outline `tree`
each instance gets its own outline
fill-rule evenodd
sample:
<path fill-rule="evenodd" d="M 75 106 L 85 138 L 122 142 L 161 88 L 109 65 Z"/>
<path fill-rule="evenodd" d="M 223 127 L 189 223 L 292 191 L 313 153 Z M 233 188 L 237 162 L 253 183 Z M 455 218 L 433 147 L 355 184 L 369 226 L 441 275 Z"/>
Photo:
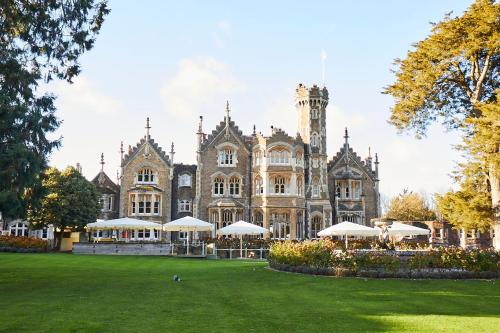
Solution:
<path fill-rule="evenodd" d="M 424 196 L 405 189 L 402 193 L 390 200 L 386 216 L 389 218 L 404 221 L 421 221 L 434 220 L 436 217 L 434 212 L 430 208 Z"/>
<path fill-rule="evenodd" d="M 482 163 L 477 162 L 473 163 L 468 163 L 462 166 L 463 170 L 457 173 L 457 177 L 460 182 L 460 189 L 456 191 L 451 191 L 443 195 L 435 195 L 437 209 L 442 217 L 457 228 L 467 230 L 473 230 L 478 229 L 483 231 L 488 229 L 491 225 L 493 221 L 493 215 L 489 187 L 486 176 L 488 171 Z"/>
<path fill-rule="evenodd" d="M 449 129 L 458 129 L 462 131 L 465 146 L 460 147 L 465 150 L 472 164 L 480 162 L 483 170 L 489 170 L 485 175 L 487 183 L 494 185 L 486 188 L 495 192 L 486 197 L 468 187 L 476 180 L 462 180 L 461 185 L 467 194 L 462 200 L 476 194 L 474 201 L 489 198 L 493 201 L 491 207 L 498 209 L 498 200 L 500 196 L 498 151 L 498 99 L 500 59 L 500 5 L 492 0 L 476 0 L 461 16 L 452 18 L 450 13 L 441 22 L 434 24 L 430 36 L 414 45 L 414 49 L 409 52 L 404 60 L 396 59 L 396 82 L 385 88 L 384 93 L 389 94 L 396 100 L 389 122 L 401 131 L 412 131 L 419 137 L 424 136 L 429 125 L 439 120 Z M 486 207 L 489 203 L 482 203 L 480 207 Z M 471 164 L 470 170 L 478 170 Z M 499 215 L 496 224 L 500 226 Z M 449 204 L 460 202 L 453 200 Z M 456 209 L 473 206 L 467 205 Z"/>
<path fill-rule="evenodd" d="M 48 168 L 42 176 L 42 188 L 43 196 L 38 205 L 33 205 L 28 208 L 28 221 L 37 228 L 49 225 L 52 225 L 60 230 L 57 245 L 60 248 L 63 231 L 68 228 L 72 230 L 82 230 L 87 223 L 95 222 L 98 216 L 100 209 L 99 200 L 100 196 L 94 185 L 83 177 L 74 167 L 69 167 L 62 171 L 62 172 L 55 168 Z"/>
<path fill-rule="evenodd" d="M 48 156 L 52 150 L 60 146 L 60 139 L 52 140 L 45 135 L 56 130 L 61 122 L 55 116 L 54 96 L 49 94 L 40 94 L 37 90 L 41 81 L 49 82 L 54 77 L 69 81 L 80 72 L 79 57 L 93 47 L 96 37 L 109 10 L 105 1 L 82 0 L 76 1 L 23 1 L 5 0 L 0 3 L 0 210 L 6 218 L 23 217 L 30 200 L 36 200 L 38 192 L 33 189 L 40 186 L 40 172 L 46 168 Z"/>

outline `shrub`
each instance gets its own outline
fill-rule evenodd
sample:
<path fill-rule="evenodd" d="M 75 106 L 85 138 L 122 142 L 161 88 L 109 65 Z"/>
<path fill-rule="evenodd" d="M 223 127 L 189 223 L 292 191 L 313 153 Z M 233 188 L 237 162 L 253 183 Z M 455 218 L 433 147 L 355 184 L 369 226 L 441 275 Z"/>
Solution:
<path fill-rule="evenodd" d="M 500 269 L 500 252 L 491 249 L 485 250 L 476 249 L 470 250 L 466 250 L 454 247 L 448 248 L 440 248 L 426 252 L 417 254 L 408 260 L 408 268 L 414 269 L 440 268 L 465 270 L 472 272 L 477 272 L 484 271 L 495 272 Z"/>
<path fill-rule="evenodd" d="M 2 236 L 0 236 L 0 248 L 9 249 L 14 249 L 18 250 L 23 249 L 29 249 L 39 251 L 47 251 L 48 247 L 48 242 L 44 240 L 31 237 Z"/>

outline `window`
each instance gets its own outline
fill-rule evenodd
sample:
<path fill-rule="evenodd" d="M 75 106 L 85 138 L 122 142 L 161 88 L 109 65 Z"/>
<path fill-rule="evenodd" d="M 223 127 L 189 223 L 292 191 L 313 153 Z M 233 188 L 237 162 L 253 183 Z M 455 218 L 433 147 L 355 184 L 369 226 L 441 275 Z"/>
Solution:
<path fill-rule="evenodd" d="M 358 216 L 353 214 L 348 214 L 350 215 L 342 215 L 341 220 L 342 218 L 342 221 L 352 222 L 355 223 L 359 223 L 358 218 Z"/>
<path fill-rule="evenodd" d="M 262 155 L 261 151 L 255 151 L 254 154 L 254 166 L 260 166 L 261 162 Z"/>
<path fill-rule="evenodd" d="M 311 118 L 313 119 L 317 119 L 318 117 L 318 113 L 319 113 L 318 109 L 314 108 L 311 111 Z"/>
<path fill-rule="evenodd" d="M 337 185 L 336 190 L 336 196 L 337 198 L 341 198 L 341 189 L 340 185 Z"/>
<path fill-rule="evenodd" d="M 257 176 L 255 179 L 255 195 L 262 195 L 263 193 L 263 182 L 262 178 L 259 177 L 261 176 Z"/>
<path fill-rule="evenodd" d="M 156 179 L 155 175 L 152 170 L 148 168 L 143 168 L 145 169 L 140 170 L 137 175 L 137 182 L 140 183 L 155 183 Z"/>
<path fill-rule="evenodd" d="M 187 239 L 187 232 L 183 231 L 180 231 L 179 234 L 179 238 L 180 240 L 184 240 Z"/>
<path fill-rule="evenodd" d="M 10 226 L 10 235 L 13 236 L 19 236 L 17 237 L 23 236 L 27 237 L 29 234 L 29 230 L 27 225 L 23 223 L 16 223 Z"/>
<path fill-rule="evenodd" d="M 289 164 L 289 160 L 290 154 L 287 150 L 282 150 L 274 149 L 269 152 L 269 164 L 274 165 L 285 165 Z"/>
<path fill-rule="evenodd" d="M 214 195 L 223 195 L 224 193 L 224 178 L 220 176 L 219 176 L 214 179 Z"/>
<path fill-rule="evenodd" d="M 302 177 L 298 177 L 297 180 L 297 195 L 299 196 L 303 196 L 303 181 Z"/>
<path fill-rule="evenodd" d="M 319 197 L 319 183 L 318 179 L 313 179 L 312 186 L 312 197 Z"/>
<path fill-rule="evenodd" d="M 108 196 L 107 201 L 107 210 L 109 211 L 113 210 L 113 196 L 109 195 L 111 196 Z"/>
<path fill-rule="evenodd" d="M 192 185 L 192 179 L 191 175 L 188 174 L 184 174 L 179 177 L 178 186 L 181 187 L 191 187 Z"/>
<path fill-rule="evenodd" d="M 314 147 L 318 147 L 319 145 L 319 137 L 317 133 L 313 133 L 311 137 L 311 146 Z"/>
<path fill-rule="evenodd" d="M 280 176 L 276 176 L 275 178 L 274 176 L 274 193 L 277 194 L 285 194 L 286 192 L 286 183 L 285 178 Z"/>
<path fill-rule="evenodd" d="M 181 212 L 190 212 L 191 210 L 191 201 L 187 200 L 180 200 L 179 203 L 178 211 Z"/>
<path fill-rule="evenodd" d="M 296 156 L 296 162 L 297 166 L 303 166 L 303 154 L 301 153 L 297 153 Z"/>
<path fill-rule="evenodd" d="M 232 149 L 230 148 L 226 148 L 223 150 L 219 151 L 219 165 L 222 166 L 232 166 L 234 162 L 234 154 Z"/>
<path fill-rule="evenodd" d="M 229 195 L 234 196 L 239 196 L 240 194 L 240 179 L 237 177 L 234 176 L 230 178 L 229 183 Z"/>
<path fill-rule="evenodd" d="M 311 223 L 311 237 L 314 238 L 318 238 L 317 232 L 321 231 L 322 218 L 320 216 L 316 216 L 312 218 Z"/>
<path fill-rule="evenodd" d="M 231 210 L 227 210 L 227 209 L 223 211 L 222 218 L 222 226 L 224 227 L 231 224 L 233 221 L 233 214 Z"/>
<path fill-rule="evenodd" d="M 213 210 L 210 215 L 210 222 L 218 222 L 219 220 L 219 215 L 218 211 L 214 210 Z"/>
<path fill-rule="evenodd" d="M 435 237 L 438 238 L 442 239 L 443 237 L 443 229 L 439 228 L 436 228 L 435 231 Z"/>
<path fill-rule="evenodd" d="M 160 195 L 155 195 L 154 208 L 154 209 L 153 213 L 157 215 L 160 213 L 160 205 L 161 199 Z"/>
<path fill-rule="evenodd" d="M 257 226 L 263 227 L 263 214 L 260 212 L 256 212 L 254 215 L 254 224 L 259 225 Z"/>
<path fill-rule="evenodd" d="M 131 205 L 130 210 L 130 215 L 159 215 L 160 213 L 161 200 L 161 196 L 157 194 L 140 194 L 132 193 L 130 196 L 130 201 Z"/>
<path fill-rule="evenodd" d="M 47 239 L 48 237 L 48 228 L 43 228 L 41 231 L 41 238 L 43 239 Z"/>
<path fill-rule="evenodd" d="M 270 229 L 273 239 L 290 239 L 290 225 L 289 214 L 285 213 L 272 213 L 271 216 L 271 225 Z"/>
<path fill-rule="evenodd" d="M 346 184 L 345 189 L 345 198 L 349 198 L 350 196 L 350 188 L 348 184 Z"/>
<path fill-rule="evenodd" d="M 303 237 L 304 226 L 303 221 L 303 215 L 301 211 L 297 212 L 297 219 L 296 238 L 298 239 L 302 239 Z"/>

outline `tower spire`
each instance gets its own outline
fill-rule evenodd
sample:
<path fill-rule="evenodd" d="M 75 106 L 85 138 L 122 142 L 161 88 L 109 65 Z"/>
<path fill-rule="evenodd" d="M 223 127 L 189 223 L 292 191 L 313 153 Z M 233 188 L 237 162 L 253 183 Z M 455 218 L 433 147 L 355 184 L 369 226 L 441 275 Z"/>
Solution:
<path fill-rule="evenodd" d="M 145 129 L 146 127 L 146 140 L 149 140 L 150 136 L 150 135 L 149 131 L 151 127 L 150 126 L 150 120 L 148 116 L 147 118 L 146 125 Z"/>
<path fill-rule="evenodd" d="M 105 164 L 104 159 L 104 155 L 105 154 L 101 153 L 101 162 L 100 160 L 101 168 L 101 172 L 103 171 L 104 165 Z"/>

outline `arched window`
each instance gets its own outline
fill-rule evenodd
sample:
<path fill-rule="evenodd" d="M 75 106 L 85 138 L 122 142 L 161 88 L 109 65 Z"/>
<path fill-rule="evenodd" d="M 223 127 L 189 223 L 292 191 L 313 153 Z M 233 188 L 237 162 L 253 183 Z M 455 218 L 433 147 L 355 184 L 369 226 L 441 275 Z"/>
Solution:
<path fill-rule="evenodd" d="M 224 178 L 220 176 L 219 176 L 214 179 L 214 190 L 213 194 L 216 195 L 223 195 L 224 193 Z"/>
<path fill-rule="evenodd" d="M 261 163 L 262 153 L 260 150 L 254 152 L 254 165 L 256 166 L 260 166 Z"/>
<path fill-rule="evenodd" d="M 222 226 L 224 227 L 231 224 L 233 221 L 233 214 L 231 210 L 227 210 L 227 209 L 223 211 L 222 218 Z"/>
<path fill-rule="evenodd" d="M 254 215 L 254 224 L 259 225 L 257 226 L 263 227 L 263 214 L 260 212 L 256 212 Z"/>
<path fill-rule="evenodd" d="M 341 198 L 341 189 L 340 185 L 337 185 L 336 190 L 336 196 L 337 198 Z"/>
<path fill-rule="evenodd" d="M 234 154 L 233 149 L 229 148 L 222 149 L 224 150 L 219 151 L 219 165 L 224 166 L 230 166 L 234 165 Z"/>
<path fill-rule="evenodd" d="M 297 153 L 296 156 L 296 164 L 299 166 L 303 166 L 303 154 L 301 153 Z"/>
<path fill-rule="evenodd" d="M 191 187 L 192 185 L 192 179 L 191 175 L 187 174 L 182 174 L 184 175 L 180 175 L 179 179 L 179 183 L 178 186 L 181 187 Z"/>
<path fill-rule="evenodd" d="M 345 198 L 349 198 L 350 196 L 350 188 L 348 184 L 346 184 L 345 191 Z"/>
<path fill-rule="evenodd" d="M 239 196 L 240 194 L 240 180 L 238 177 L 234 176 L 230 178 L 229 183 L 229 195 L 235 196 Z"/>
<path fill-rule="evenodd" d="M 314 108 L 311 111 L 311 118 L 313 119 L 317 119 L 318 117 L 318 113 L 319 113 L 318 109 Z"/>
<path fill-rule="evenodd" d="M 156 182 L 156 178 L 154 173 L 153 170 L 152 170 L 148 168 L 142 168 L 137 174 L 137 182 L 140 183 L 154 183 Z"/>
<path fill-rule="evenodd" d="M 262 195 L 263 193 L 263 181 L 261 177 L 259 176 L 258 175 L 255 179 L 255 195 Z"/>
<path fill-rule="evenodd" d="M 314 238 L 318 238 L 318 237 L 317 233 L 321 230 L 322 218 L 319 216 L 314 216 L 311 221 L 311 237 Z"/>
<path fill-rule="evenodd" d="M 276 176 L 275 178 L 274 176 L 274 193 L 277 194 L 285 194 L 286 192 L 286 181 L 284 177 L 280 176 Z"/>
<path fill-rule="evenodd" d="M 314 147 L 318 147 L 319 145 L 319 137 L 317 133 L 313 133 L 311 137 L 311 146 Z"/>
<path fill-rule="evenodd" d="M 297 180 L 297 195 L 299 196 L 303 196 L 303 181 L 302 177 L 298 177 Z"/>

